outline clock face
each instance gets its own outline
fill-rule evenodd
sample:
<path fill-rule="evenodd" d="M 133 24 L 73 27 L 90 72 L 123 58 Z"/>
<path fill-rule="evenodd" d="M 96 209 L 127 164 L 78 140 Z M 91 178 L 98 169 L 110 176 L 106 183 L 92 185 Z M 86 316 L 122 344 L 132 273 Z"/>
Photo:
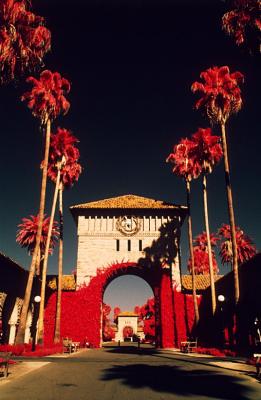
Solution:
<path fill-rule="evenodd" d="M 129 236 L 134 235 L 138 232 L 140 228 L 140 224 L 138 218 L 134 216 L 122 216 L 117 219 L 116 228 L 123 234 Z"/>

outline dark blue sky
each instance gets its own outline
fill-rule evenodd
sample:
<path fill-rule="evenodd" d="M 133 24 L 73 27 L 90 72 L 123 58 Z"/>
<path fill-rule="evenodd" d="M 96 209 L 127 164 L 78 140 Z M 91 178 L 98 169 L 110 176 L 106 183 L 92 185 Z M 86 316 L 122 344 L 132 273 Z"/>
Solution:
<path fill-rule="evenodd" d="M 239 70 L 246 76 L 243 88 L 243 107 L 240 113 L 229 120 L 228 137 L 236 221 L 253 239 L 259 250 L 261 246 L 260 223 L 260 150 L 261 146 L 260 123 L 260 58 L 252 57 L 237 47 L 221 30 L 221 17 L 226 9 L 225 3 L 219 0 L 203 1 L 104 1 L 32 1 L 36 12 L 46 17 L 48 26 L 52 32 L 52 52 L 45 58 L 46 68 L 58 71 L 73 83 L 70 95 L 71 109 L 67 116 L 56 121 L 55 125 L 71 129 L 80 141 L 81 160 L 84 170 L 76 186 L 64 194 L 65 212 L 65 244 L 64 271 L 69 274 L 76 265 L 76 228 L 68 209 L 71 205 L 130 193 L 185 204 L 184 183 L 171 173 L 171 166 L 165 163 L 166 157 L 180 138 L 192 134 L 199 127 L 208 127 L 208 121 L 193 107 L 196 97 L 190 91 L 191 82 L 198 80 L 201 71 L 215 65 L 228 65 L 232 71 Z M 38 212 L 41 175 L 39 165 L 42 155 L 42 140 L 37 121 L 19 99 L 27 86 L 23 82 L 0 88 L 1 114 L 1 143 L 0 170 L 2 186 L 0 217 L 1 224 L 0 239 L 0 250 L 27 268 L 30 261 L 25 249 L 20 249 L 15 240 L 17 226 L 22 218 Z M 211 230 L 215 231 L 222 223 L 228 221 L 222 162 L 209 178 L 209 209 Z M 193 228 L 195 235 L 203 230 L 203 220 L 201 186 L 199 180 L 192 185 L 192 202 Z M 185 271 L 187 258 L 186 231 L 185 225 L 182 231 L 182 262 Z M 57 258 L 55 254 L 49 261 L 50 273 L 56 272 Z M 47 210 L 49 210 L 53 187 L 50 183 Z M 215 133 L 220 134 L 216 126 Z"/>

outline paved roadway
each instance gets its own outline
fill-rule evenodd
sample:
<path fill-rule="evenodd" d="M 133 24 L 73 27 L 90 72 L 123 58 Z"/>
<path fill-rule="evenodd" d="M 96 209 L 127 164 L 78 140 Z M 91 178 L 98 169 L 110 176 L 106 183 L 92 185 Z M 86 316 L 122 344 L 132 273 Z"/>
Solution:
<path fill-rule="evenodd" d="M 36 369 L 24 375 L 15 377 L 15 369 L 6 382 L 0 382 L 0 400 L 136 400 L 140 399 L 149 400 L 191 399 L 196 400 L 210 399 L 227 400 L 243 400 L 247 399 L 256 400 L 261 400 L 261 383 L 257 381 L 253 375 L 245 372 L 238 372 L 203 364 L 200 358 L 183 355 L 169 351 L 157 351 L 148 348 L 139 350 L 133 347 L 124 347 L 118 348 L 108 347 L 104 349 L 92 350 L 85 350 L 67 357 L 49 357 L 45 359 L 50 363 L 43 365 L 43 359 L 39 360 L 41 368 Z"/>

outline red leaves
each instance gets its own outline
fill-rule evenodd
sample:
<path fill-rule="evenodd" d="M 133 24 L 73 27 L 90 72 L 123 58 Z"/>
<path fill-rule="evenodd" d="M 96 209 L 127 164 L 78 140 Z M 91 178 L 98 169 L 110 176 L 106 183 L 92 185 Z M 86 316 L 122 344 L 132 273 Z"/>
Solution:
<path fill-rule="evenodd" d="M 133 328 L 129 326 L 125 326 L 123 330 L 123 337 L 125 338 L 132 337 L 133 335 Z"/>
<path fill-rule="evenodd" d="M 51 180 L 55 182 L 56 180 L 58 163 L 61 163 L 61 180 L 64 187 L 69 187 L 73 186 L 74 182 L 77 181 L 82 171 L 82 168 L 78 161 L 80 155 L 79 151 L 75 146 L 78 140 L 68 129 L 58 128 L 56 134 L 51 134 L 50 147 L 49 161 L 48 166 L 48 175 Z M 63 164 L 61 162 L 62 158 L 64 158 Z"/>
<path fill-rule="evenodd" d="M 245 44 L 246 42 L 251 43 L 254 39 L 254 46 L 260 46 L 261 19 L 260 16 L 261 9 L 261 5 L 260 1 L 254 0 L 234 0 L 234 9 L 224 14 L 222 18 L 222 27 L 226 32 L 226 33 L 234 38 L 237 45 L 239 46 Z"/>
<path fill-rule="evenodd" d="M 207 249 L 206 250 L 202 250 L 202 248 L 196 245 L 193 249 L 194 259 L 194 266 L 195 274 L 210 274 L 209 261 Z M 216 275 L 218 272 L 218 267 L 214 252 L 212 250 L 212 258 L 213 270 Z M 191 270 L 192 266 L 191 263 L 191 259 L 189 259 L 188 264 L 188 269 L 191 274 Z"/>
<path fill-rule="evenodd" d="M 236 237 L 237 251 L 238 259 L 239 263 L 242 263 L 253 257 L 256 253 L 256 249 L 251 239 L 238 227 L 236 227 Z M 221 242 L 220 249 L 220 254 L 221 259 L 223 265 L 227 263 L 232 264 L 232 260 L 233 256 L 231 238 L 231 230 L 229 225 L 223 224 L 217 233 L 220 235 Z"/>
<path fill-rule="evenodd" d="M 50 50 L 51 44 L 51 34 L 49 30 L 43 26 L 45 19 L 27 10 L 28 6 L 28 2 L 24 0 L 19 1 L 13 0 L 1 0 L 0 5 L 0 62 L 1 82 L 8 82 L 13 79 L 18 75 L 23 74 L 27 69 L 31 71 L 35 69 L 35 67 L 43 64 L 42 60 L 45 54 Z"/>
<path fill-rule="evenodd" d="M 211 128 L 199 128 L 192 136 L 192 140 L 196 146 L 191 146 L 191 158 L 193 158 L 193 162 L 198 165 L 198 169 L 202 169 L 206 172 L 211 173 L 214 165 L 218 163 L 222 157 L 223 153 L 222 151 L 222 147 L 219 143 L 221 137 L 213 135 Z"/>
<path fill-rule="evenodd" d="M 181 139 L 180 143 L 173 147 L 173 152 L 167 158 L 166 162 L 170 162 L 174 164 L 173 171 L 176 175 L 186 179 L 187 180 L 195 179 L 199 176 L 201 171 L 198 165 L 194 163 L 194 161 L 192 158 L 192 152 L 195 145 L 192 140 L 186 139 Z"/>
<path fill-rule="evenodd" d="M 57 118 L 61 114 L 65 114 L 69 111 L 70 104 L 67 100 L 64 95 L 70 91 L 70 83 L 57 72 L 52 73 L 51 71 L 45 70 L 40 75 L 40 79 L 38 80 L 33 77 L 28 77 L 27 82 L 33 85 L 32 89 L 24 94 L 21 98 L 22 101 L 27 101 L 27 106 L 31 109 L 34 116 L 40 119 L 42 123 L 46 123 L 48 119 L 53 120 Z"/>
<path fill-rule="evenodd" d="M 220 137 L 213 135 L 211 128 L 200 128 L 192 135 L 191 139 L 181 139 L 180 143 L 174 147 L 173 152 L 168 157 L 166 161 L 174 164 L 173 172 L 178 176 L 182 177 L 189 180 L 195 179 L 199 176 L 203 169 L 207 172 L 211 172 L 214 165 L 219 162 L 222 156 L 222 148 L 219 143 Z"/>
<path fill-rule="evenodd" d="M 19 229 L 17 233 L 16 240 L 21 246 L 28 249 L 28 253 L 32 255 L 35 247 L 37 230 L 38 229 L 39 217 L 38 215 L 36 216 L 31 215 L 29 218 L 23 218 L 22 223 L 18 225 Z M 48 231 L 50 218 L 49 217 L 45 218 L 44 216 L 40 246 L 41 254 L 44 254 Z M 57 222 L 54 221 L 50 243 L 49 252 L 52 253 L 55 243 L 58 239 L 59 235 L 58 226 Z"/>
<path fill-rule="evenodd" d="M 204 108 L 211 121 L 215 123 L 225 122 L 231 114 L 240 111 L 242 104 L 241 91 L 239 84 L 243 82 L 243 76 L 240 72 L 230 73 L 229 67 L 225 66 L 219 67 L 214 67 L 204 71 L 199 75 L 203 82 L 194 82 L 191 87 L 193 92 L 200 92 L 203 96 L 196 102 L 195 106 L 197 109 Z"/>

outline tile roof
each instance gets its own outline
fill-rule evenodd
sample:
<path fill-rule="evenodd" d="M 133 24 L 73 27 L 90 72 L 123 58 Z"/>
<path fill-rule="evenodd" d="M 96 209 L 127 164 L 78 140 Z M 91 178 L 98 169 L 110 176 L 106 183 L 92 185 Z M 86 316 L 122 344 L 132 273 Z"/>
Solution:
<path fill-rule="evenodd" d="M 186 206 L 175 205 L 175 204 L 153 199 L 139 196 L 130 194 L 96 201 L 75 205 L 70 207 L 71 210 L 78 209 L 88 209 L 92 208 L 105 209 L 111 208 L 116 209 L 118 208 L 129 209 L 177 209 L 177 208 L 186 210 Z"/>
<path fill-rule="evenodd" d="M 203 290 L 207 289 L 210 285 L 210 278 L 209 274 L 204 275 L 200 274 L 202 275 L 196 275 L 195 277 L 196 285 L 196 289 L 199 290 Z M 192 290 L 192 276 L 190 275 L 182 275 L 181 279 L 182 287 L 187 290 Z M 222 279 L 223 275 L 215 275 L 215 282 L 217 282 L 221 277 Z"/>
<path fill-rule="evenodd" d="M 77 290 L 76 289 L 76 285 L 75 276 L 73 275 L 63 275 L 62 278 L 62 290 L 71 291 Z M 53 290 L 57 290 L 57 282 L 58 278 L 57 275 L 48 275 L 47 280 L 47 286 Z"/>
<path fill-rule="evenodd" d="M 130 316 L 134 317 L 138 317 L 138 314 L 130 311 L 125 311 L 120 313 L 116 316 L 119 317 L 128 316 L 132 317 Z"/>

